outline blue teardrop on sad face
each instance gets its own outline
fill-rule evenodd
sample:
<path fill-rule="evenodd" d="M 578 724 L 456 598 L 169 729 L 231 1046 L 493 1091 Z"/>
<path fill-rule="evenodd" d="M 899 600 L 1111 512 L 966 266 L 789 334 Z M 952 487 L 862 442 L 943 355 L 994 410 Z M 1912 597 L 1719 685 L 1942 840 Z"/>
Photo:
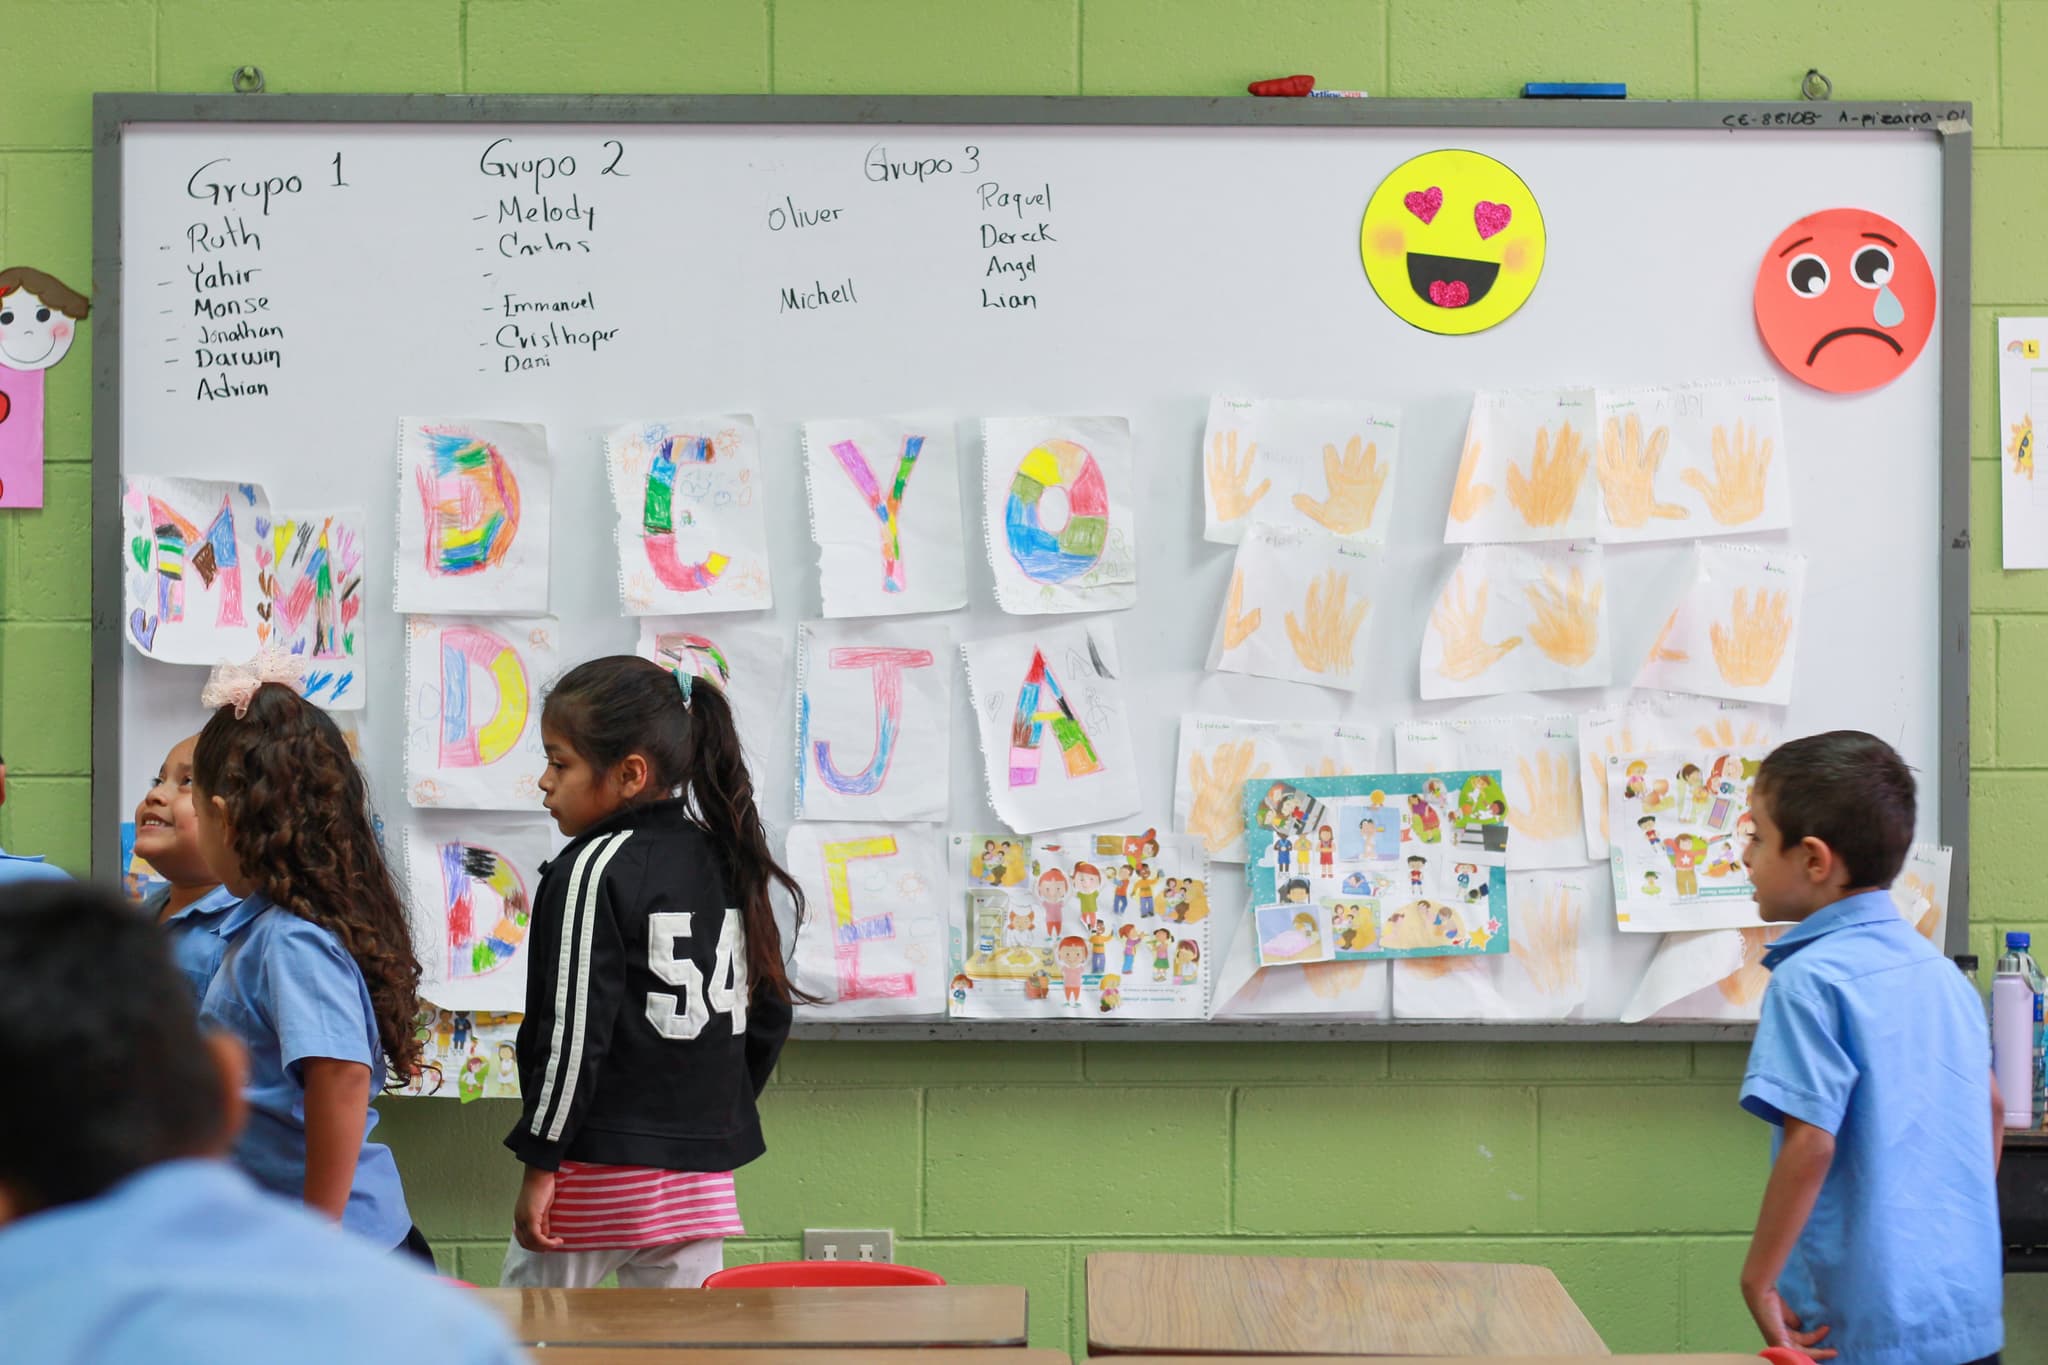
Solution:
<path fill-rule="evenodd" d="M 1894 293 L 1889 289 L 1888 285 L 1880 286 L 1874 310 L 1874 317 L 1878 325 L 1886 327 L 1896 326 L 1905 319 L 1905 310 Z"/>

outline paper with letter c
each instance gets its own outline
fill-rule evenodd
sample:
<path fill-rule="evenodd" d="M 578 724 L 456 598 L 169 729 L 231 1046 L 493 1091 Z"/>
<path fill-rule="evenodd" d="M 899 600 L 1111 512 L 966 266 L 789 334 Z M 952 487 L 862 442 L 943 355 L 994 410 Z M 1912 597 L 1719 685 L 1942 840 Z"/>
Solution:
<path fill-rule="evenodd" d="M 724 414 L 672 420 L 636 422 L 614 429 L 605 438 L 605 463 L 612 493 L 622 601 L 627 615 L 694 614 L 762 609 L 773 606 L 758 438 L 750 415 Z"/>
<path fill-rule="evenodd" d="M 964 527 L 959 498 L 959 467 L 952 422 L 946 418 L 889 418 L 817 420 L 804 422 L 805 469 L 813 541 L 818 545 L 822 613 L 828 618 L 948 611 L 967 605 Z"/>
<path fill-rule="evenodd" d="M 1137 599 L 1135 466 L 1129 422 L 1122 417 L 1031 417 L 989 419 L 983 422 L 985 531 L 998 602 L 1004 611 L 1014 614 L 1089 612 L 1134 606 Z"/>
<path fill-rule="evenodd" d="M 403 613 L 539 613 L 548 608 L 551 502 L 551 469 L 546 429 L 538 424 L 458 419 L 404 418 L 401 423 L 398 450 L 397 543 L 393 608 Z"/>
<path fill-rule="evenodd" d="M 408 798 L 412 806 L 527 811 L 542 807 L 538 783 L 546 764 L 540 732 L 541 687 L 559 671 L 559 623 L 553 618 L 412 617 L 407 619 L 406 686 L 406 777 Z"/>
<path fill-rule="evenodd" d="M 1030 833 L 1076 823 L 1107 823 L 1132 814 L 1141 801 L 1114 636 L 1109 621 L 1061 624 L 962 645 L 991 806 L 1013 832 Z"/>
<path fill-rule="evenodd" d="M 798 819 L 941 820 L 948 810 L 953 677 L 950 636 L 943 627 L 916 623 L 808 622 L 799 627 L 795 808 Z"/>
<path fill-rule="evenodd" d="M 793 983 L 822 1003 L 798 1005 L 799 1017 L 823 1019 L 935 1017 L 945 1014 L 948 956 L 946 843 L 936 825 L 799 822 L 791 826 L 786 837 L 786 865 L 804 890 L 808 914 L 796 937 L 791 972 Z"/>

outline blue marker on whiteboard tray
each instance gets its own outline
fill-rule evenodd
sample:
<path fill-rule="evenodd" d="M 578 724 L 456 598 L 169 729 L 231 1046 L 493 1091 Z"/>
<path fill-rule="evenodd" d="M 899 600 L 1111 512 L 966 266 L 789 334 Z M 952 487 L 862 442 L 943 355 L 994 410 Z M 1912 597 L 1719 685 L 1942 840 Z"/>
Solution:
<path fill-rule="evenodd" d="M 1627 93 L 1625 83 L 1613 82 L 1529 82 L 1524 85 L 1523 98 L 1536 99 L 1624 99 Z"/>
<path fill-rule="evenodd" d="M 1368 98 L 1368 92 L 1362 91 L 1336 90 L 1315 89 L 1308 92 L 1310 98 Z"/>

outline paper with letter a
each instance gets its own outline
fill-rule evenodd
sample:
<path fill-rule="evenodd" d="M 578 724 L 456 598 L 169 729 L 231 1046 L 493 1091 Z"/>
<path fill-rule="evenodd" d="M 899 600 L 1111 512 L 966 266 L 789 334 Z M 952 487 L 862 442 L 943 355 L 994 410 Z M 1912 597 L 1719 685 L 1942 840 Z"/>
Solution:
<path fill-rule="evenodd" d="M 1014 832 L 1030 833 L 1074 822 L 1115 820 L 1133 813 L 1141 801 L 1113 632 L 1107 620 L 1047 626 L 962 646 L 991 805 Z"/>
<path fill-rule="evenodd" d="M 952 422 L 944 418 L 885 417 L 868 419 L 815 420 L 804 423 L 805 466 L 813 541 L 819 546 L 819 573 L 823 614 L 828 618 L 888 615 L 952 610 L 967 605 L 964 526 L 959 497 L 959 466 Z"/>

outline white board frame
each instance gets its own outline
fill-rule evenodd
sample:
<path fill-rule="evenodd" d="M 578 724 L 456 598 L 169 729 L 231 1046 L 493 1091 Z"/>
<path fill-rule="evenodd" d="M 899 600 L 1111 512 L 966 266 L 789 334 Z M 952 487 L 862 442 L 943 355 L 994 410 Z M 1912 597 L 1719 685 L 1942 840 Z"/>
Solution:
<path fill-rule="evenodd" d="M 94 179 L 93 628 L 92 866 L 96 877 L 116 875 L 125 794 L 119 781 L 122 725 L 121 451 L 123 295 L 123 138 L 130 126 L 174 123 L 784 124 L 1302 127 L 1724 131 L 1734 138 L 1768 137 L 1782 131 L 1844 135 L 1919 133 L 1937 139 L 1941 157 L 1940 360 L 1938 830 L 1955 852 L 1947 949 L 1962 952 L 1968 943 L 1969 396 L 1971 107 L 1968 101 L 1834 103 L 1457 100 L 1358 100 L 961 96 L 294 95 L 104 94 L 95 95 Z M 1241 1039 L 1740 1039 L 1752 1031 L 1747 1024 L 1416 1023 L 1310 1021 L 1113 1026 L 1048 1022 L 800 1024 L 798 1036 L 882 1040 L 1005 1038 L 1174 1041 Z"/>

